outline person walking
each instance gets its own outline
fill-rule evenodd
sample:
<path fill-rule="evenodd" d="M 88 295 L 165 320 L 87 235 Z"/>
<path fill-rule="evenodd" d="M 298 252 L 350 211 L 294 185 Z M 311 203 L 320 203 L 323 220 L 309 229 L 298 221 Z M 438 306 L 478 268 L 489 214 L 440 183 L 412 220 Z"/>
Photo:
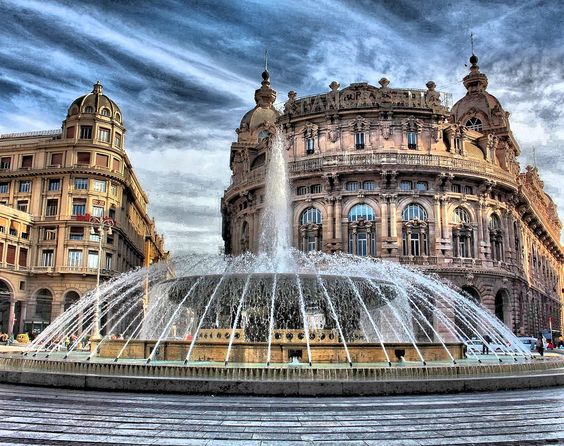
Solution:
<path fill-rule="evenodd" d="M 536 345 L 537 351 L 540 355 L 542 358 L 544 355 L 544 344 L 542 336 L 540 336 L 537 338 Z"/>

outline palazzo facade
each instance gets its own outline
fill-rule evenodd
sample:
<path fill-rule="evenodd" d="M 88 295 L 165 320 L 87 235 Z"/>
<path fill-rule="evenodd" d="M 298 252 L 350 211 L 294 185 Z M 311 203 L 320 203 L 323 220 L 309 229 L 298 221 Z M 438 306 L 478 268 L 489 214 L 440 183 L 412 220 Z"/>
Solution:
<path fill-rule="evenodd" d="M 140 266 L 146 266 L 166 257 L 163 238 L 157 234 L 154 222 L 147 213 L 148 198 L 134 172 L 125 149 L 125 128 L 122 114 L 117 104 L 104 94 L 101 83 L 96 83 L 91 93 L 79 97 L 71 104 L 61 129 L 56 130 L 0 135 L 0 331 L 10 333 L 39 332 L 63 311 L 96 286 L 98 269 L 103 280 Z M 100 219 L 107 229 L 99 233 Z"/>
<path fill-rule="evenodd" d="M 528 166 L 522 171 L 517 160 L 520 148 L 510 129 L 509 114 L 487 90 L 488 79 L 479 69 L 477 56 L 471 55 L 469 73 L 463 80 L 467 94 L 450 108 L 448 95 L 436 91 L 434 82 L 429 81 L 424 90 L 391 88 L 387 79 L 380 79 L 378 87 L 365 83 L 356 83 L 343 88 L 336 82 L 332 82 L 327 93 L 301 98 L 291 90 L 281 113 L 274 106 L 276 92 L 271 88 L 269 74 L 265 70 L 261 88 L 255 92 L 256 106 L 244 116 L 231 149 L 230 165 L 233 178 L 222 199 L 223 233 L 226 253 L 237 255 L 246 251 L 257 252 L 265 188 L 265 175 L 272 133 L 281 128 L 285 138 L 292 193 L 292 243 L 297 249 L 330 253 L 342 251 L 361 256 L 369 256 L 421 267 L 447 279 L 491 311 L 518 335 L 536 335 L 542 330 L 561 331 L 564 276 L 564 250 L 560 242 L 561 225 L 554 202 L 545 192 L 537 168 Z"/>

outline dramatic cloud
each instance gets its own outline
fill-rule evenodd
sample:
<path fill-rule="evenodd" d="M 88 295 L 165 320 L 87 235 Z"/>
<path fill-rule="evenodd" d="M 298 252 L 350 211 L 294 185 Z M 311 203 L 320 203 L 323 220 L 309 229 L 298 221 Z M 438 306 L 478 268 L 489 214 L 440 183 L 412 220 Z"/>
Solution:
<path fill-rule="evenodd" d="M 72 1 L 0 0 L 0 39 L 0 133 L 58 128 L 71 101 L 90 90 L 97 78 L 104 84 L 105 92 L 121 106 L 128 129 L 126 147 L 138 175 L 151 200 L 151 211 L 167 240 L 167 246 L 176 253 L 184 251 L 215 252 L 221 247 L 219 199 L 229 182 L 229 148 L 242 115 L 254 106 L 253 92 L 259 85 L 263 51 L 269 48 L 271 80 L 282 104 L 291 88 L 303 95 L 325 92 L 333 79 L 344 85 L 362 80 L 374 84 L 384 75 L 391 80 L 391 86 L 421 88 L 432 78 L 441 91 L 452 92 L 454 101 L 465 93 L 461 80 L 468 69 L 464 66 L 470 53 L 469 34 L 474 31 L 481 69 L 489 76 L 489 91 L 498 97 L 511 116 L 513 131 L 522 148 L 521 165 L 537 162 L 547 190 L 563 210 L 562 182 L 564 178 L 564 116 L 560 105 L 564 100 L 564 35 L 561 23 L 564 7 L 558 2 L 534 1 L 525 2 L 477 1 L 453 2 L 423 1 L 366 1 L 326 0 L 314 1 L 168 2 L 95 0 L 76 2 Z"/>

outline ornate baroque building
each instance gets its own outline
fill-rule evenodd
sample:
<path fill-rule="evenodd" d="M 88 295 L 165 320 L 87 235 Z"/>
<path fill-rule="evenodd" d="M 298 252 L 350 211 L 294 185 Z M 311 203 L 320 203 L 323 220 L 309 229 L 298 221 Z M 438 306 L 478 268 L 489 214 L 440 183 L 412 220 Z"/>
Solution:
<path fill-rule="evenodd" d="M 294 247 L 305 251 L 320 250 L 329 253 L 340 251 L 415 265 L 444 277 L 481 303 L 519 335 L 533 335 L 550 327 L 560 331 L 564 276 L 564 250 L 560 242 L 561 225 L 554 202 L 544 191 L 537 169 L 528 165 L 523 173 L 517 160 L 521 150 L 510 129 L 509 114 L 487 90 L 487 76 L 479 71 L 477 56 L 473 55 L 469 74 L 462 79 L 468 93 L 449 109 L 448 96 L 435 90 L 435 82 L 428 82 L 425 90 L 390 88 L 388 79 L 381 79 L 378 87 L 358 82 L 342 89 L 337 82 L 332 82 L 328 93 L 301 98 L 292 90 L 281 114 L 273 107 L 277 93 L 271 88 L 268 72 L 264 72 L 262 86 L 255 94 L 256 107 L 244 116 L 231 149 L 232 180 L 222 200 L 223 232 L 226 253 L 238 254 L 258 250 L 258 233 L 264 197 L 265 168 L 269 155 L 270 136 L 279 125 L 285 135 L 290 178 L 292 186 L 292 238 Z"/>
<path fill-rule="evenodd" d="M 70 106 L 61 130 L 0 135 L 0 331 L 13 333 L 39 331 L 63 311 L 96 286 L 98 267 L 100 263 L 102 280 L 136 267 L 148 265 L 165 257 L 163 238 L 156 233 L 154 221 L 147 214 L 148 199 L 135 175 L 124 147 L 126 130 L 120 109 L 103 91 L 101 83 L 97 82 L 92 92 L 76 99 Z M 101 219 L 111 231 L 105 230 L 101 238 L 93 217 Z"/>

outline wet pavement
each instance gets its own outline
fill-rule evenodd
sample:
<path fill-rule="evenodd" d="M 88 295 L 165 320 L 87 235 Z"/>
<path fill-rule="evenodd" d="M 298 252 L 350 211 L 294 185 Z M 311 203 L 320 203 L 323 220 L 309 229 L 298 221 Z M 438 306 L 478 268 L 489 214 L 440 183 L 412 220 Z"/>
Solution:
<path fill-rule="evenodd" d="M 525 445 L 564 444 L 564 387 L 537 390 L 393 397 L 277 398 L 243 396 L 217 396 L 142 394 L 58 389 L 0 384 L 0 445 L 158 445 L 241 446 L 308 445 L 362 446 L 377 445 Z"/>

